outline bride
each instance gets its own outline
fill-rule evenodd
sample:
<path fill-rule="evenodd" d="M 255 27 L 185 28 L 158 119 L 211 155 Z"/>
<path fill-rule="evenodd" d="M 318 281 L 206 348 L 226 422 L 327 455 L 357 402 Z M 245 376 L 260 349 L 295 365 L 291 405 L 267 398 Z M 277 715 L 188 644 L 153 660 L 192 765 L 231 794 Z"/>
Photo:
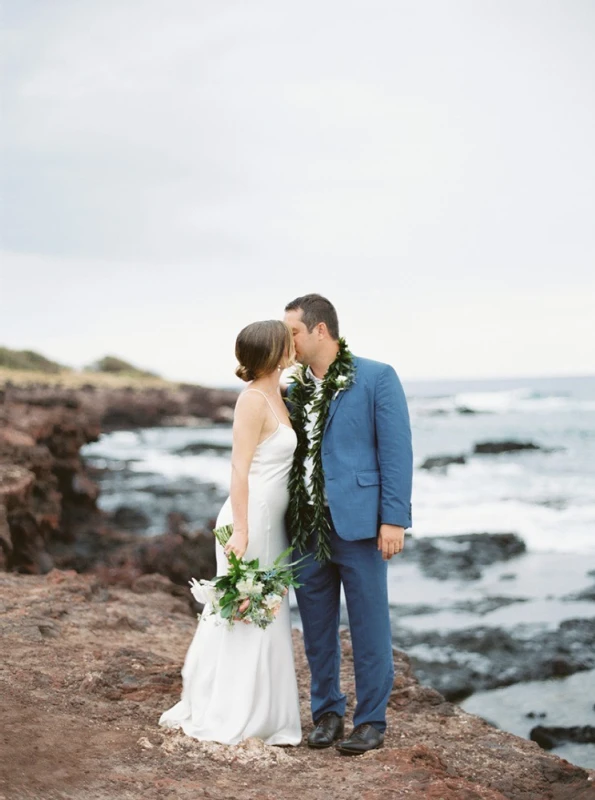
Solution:
<path fill-rule="evenodd" d="M 249 737 L 256 737 L 271 745 L 298 745 L 301 740 L 299 704 L 292 646 L 289 601 L 286 595 L 277 618 L 264 630 L 250 624 L 220 625 L 206 606 L 186 655 L 182 670 L 183 687 L 180 701 L 161 715 L 158 725 L 181 729 L 192 738 L 234 744 Z M 282 370 L 294 362 L 295 352 L 291 331 L 282 321 L 270 320 L 250 324 L 241 331 L 236 339 L 237 376 L 251 384 L 238 397 L 234 415 L 230 495 L 219 512 L 215 527 L 233 523 L 233 534 L 224 548 L 216 542 L 217 575 L 227 572 L 227 555 L 232 552 L 239 558 L 259 558 L 261 567 L 270 565 L 288 546 L 284 523 L 288 499 L 287 481 L 297 440 L 281 395 L 279 383 Z"/>

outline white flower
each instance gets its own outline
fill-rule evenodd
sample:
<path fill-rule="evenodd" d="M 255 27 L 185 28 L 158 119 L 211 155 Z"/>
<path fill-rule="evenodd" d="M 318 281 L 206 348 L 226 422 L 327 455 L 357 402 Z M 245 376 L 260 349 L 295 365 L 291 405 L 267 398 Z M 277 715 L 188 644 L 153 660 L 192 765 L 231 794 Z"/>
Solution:
<path fill-rule="evenodd" d="M 191 592 L 196 601 L 202 604 L 210 603 L 215 604 L 217 596 L 217 593 L 213 582 L 204 580 L 198 581 L 193 577 L 189 582 Z"/>
<path fill-rule="evenodd" d="M 237 582 L 236 587 L 241 596 L 251 596 L 260 595 L 263 588 L 263 583 L 255 582 L 251 576 L 247 576 L 246 579 Z"/>
<path fill-rule="evenodd" d="M 241 595 L 249 595 L 252 591 L 254 585 L 252 578 L 247 579 L 238 581 L 236 585 L 236 588 Z"/>
<path fill-rule="evenodd" d="M 263 603 L 266 608 L 274 612 L 279 608 L 283 600 L 282 596 L 275 594 L 267 594 L 263 599 Z"/>
<path fill-rule="evenodd" d="M 339 375 L 338 377 L 337 375 L 336 381 L 335 381 L 338 386 L 342 386 L 346 383 L 348 379 L 347 376 L 343 375 Z"/>

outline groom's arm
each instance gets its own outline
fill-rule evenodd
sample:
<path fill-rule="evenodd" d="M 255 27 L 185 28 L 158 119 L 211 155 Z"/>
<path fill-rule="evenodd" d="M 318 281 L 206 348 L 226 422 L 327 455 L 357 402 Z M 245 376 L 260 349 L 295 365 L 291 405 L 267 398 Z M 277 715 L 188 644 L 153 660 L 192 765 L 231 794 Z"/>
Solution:
<path fill-rule="evenodd" d="M 407 528 L 412 526 L 411 509 L 413 458 L 410 423 L 406 397 L 400 381 L 394 369 L 386 364 L 376 382 L 374 403 L 377 455 L 381 477 L 380 524 Z"/>

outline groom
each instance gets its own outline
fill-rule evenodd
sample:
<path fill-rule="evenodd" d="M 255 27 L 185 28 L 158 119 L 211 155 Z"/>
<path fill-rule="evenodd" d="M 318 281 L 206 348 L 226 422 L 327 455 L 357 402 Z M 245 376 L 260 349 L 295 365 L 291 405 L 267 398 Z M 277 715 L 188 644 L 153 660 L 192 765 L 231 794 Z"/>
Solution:
<path fill-rule="evenodd" d="M 295 548 L 306 555 L 298 578 L 302 585 L 296 591 L 311 674 L 311 708 L 315 726 L 307 738 L 311 748 L 325 748 L 335 744 L 341 754 L 354 755 L 382 746 L 386 724 L 386 709 L 393 683 L 394 673 L 387 587 L 387 562 L 404 547 L 404 532 L 411 524 L 412 449 L 408 410 L 403 389 L 392 366 L 353 356 L 340 336 L 336 310 L 328 300 L 316 293 L 296 298 L 285 307 L 285 321 L 293 332 L 297 358 L 302 366 L 288 391 L 291 417 L 298 439 L 289 485 L 288 531 Z M 353 647 L 357 702 L 351 734 L 345 739 L 344 724 L 346 697 L 340 690 L 340 657 L 339 626 L 341 585 L 345 593 Z"/>

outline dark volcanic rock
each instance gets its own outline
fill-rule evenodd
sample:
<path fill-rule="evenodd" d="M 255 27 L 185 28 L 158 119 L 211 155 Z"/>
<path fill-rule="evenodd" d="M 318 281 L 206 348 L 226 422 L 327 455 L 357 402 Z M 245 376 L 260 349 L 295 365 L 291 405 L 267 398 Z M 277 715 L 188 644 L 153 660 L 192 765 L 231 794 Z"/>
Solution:
<path fill-rule="evenodd" d="M 502 441 L 498 442 L 487 442 L 477 443 L 474 448 L 474 453 L 479 454 L 496 454 L 526 450 L 542 450 L 543 448 L 531 442 L 507 441 Z"/>
<path fill-rule="evenodd" d="M 561 598 L 565 600 L 576 601 L 595 601 L 595 584 L 578 592 L 567 595 Z"/>
<path fill-rule="evenodd" d="M 191 443 L 174 451 L 174 454 L 179 455 L 198 455 L 210 451 L 224 453 L 226 454 L 230 452 L 231 448 L 231 444 L 217 443 L 211 443 L 202 442 L 200 443 Z"/>
<path fill-rule="evenodd" d="M 471 613 L 481 616 L 491 613 L 497 609 L 518 603 L 522 603 L 527 602 L 527 598 L 523 597 L 495 596 L 484 597 L 478 600 L 463 600 L 453 603 L 452 608 L 454 611 Z"/>
<path fill-rule="evenodd" d="M 115 526 L 124 530 L 133 531 L 140 531 L 145 530 L 149 522 L 148 518 L 143 512 L 138 509 L 127 506 L 120 506 L 110 515 L 111 521 Z"/>
<path fill-rule="evenodd" d="M 588 725 L 567 727 L 545 726 L 540 725 L 531 729 L 530 734 L 530 739 L 534 741 L 543 749 L 550 750 L 562 744 L 570 742 L 579 743 L 595 743 L 595 726 Z"/>
<path fill-rule="evenodd" d="M 520 555 L 526 551 L 526 545 L 520 537 L 513 533 L 474 533 L 452 536 L 441 536 L 418 538 L 408 538 L 402 555 L 405 559 L 417 561 L 422 571 L 430 577 L 443 580 L 455 578 L 476 579 L 481 578 L 481 567 L 486 566 L 498 561 L 505 561 Z"/>
<path fill-rule="evenodd" d="M 445 633 L 434 631 L 413 631 L 401 627 L 394 636 L 395 644 L 404 649 L 410 654 L 416 673 L 421 681 L 440 691 L 449 700 L 458 701 L 477 691 L 510 685 L 521 681 L 540 680 L 569 675 L 595 667 L 595 653 L 592 644 L 595 639 L 595 618 L 583 620 L 566 620 L 555 630 L 528 630 L 526 625 L 510 629 L 479 627 Z"/>
<path fill-rule="evenodd" d="M 443 469 L 452 464 L 466 464 L 466 459 L 464 455 L 459 456 L 439 456 L 427 458 L 420 467 L 422 469 L 432 470 L 433 469 Z"/>

